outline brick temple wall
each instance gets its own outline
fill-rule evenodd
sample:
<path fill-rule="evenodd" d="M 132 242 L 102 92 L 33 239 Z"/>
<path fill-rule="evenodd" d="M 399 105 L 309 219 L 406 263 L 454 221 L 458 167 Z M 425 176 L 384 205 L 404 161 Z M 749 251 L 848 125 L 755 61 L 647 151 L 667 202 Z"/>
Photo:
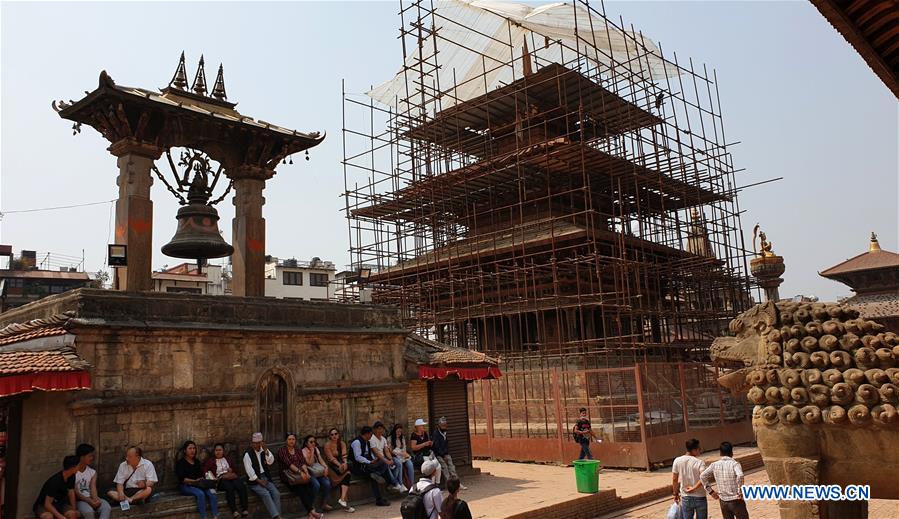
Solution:
<path fill-rule="evenodd" d="M 403 358 L 405 331 L 394 325 L 391 312 L 374 315 L 349 314 L 357 309 L 340 305 L 265 301 L 268 305 L 281 308 L 284 324 L 274 317 L 270 326 L 236 321 L 215 326 L 196 324 L 197 314 L 193 323 L 176 319 L 179 304 L 153 322 L 137 311 L 135 320 L 102 321 L 83 309 L 94 304 L 109 311 L 107 305 L 89 301 L 81 305 L 71 330 L 79 356 L 91 364 L 92 391 L 30 394 L 23 403 L 22 458 L 18 491 L 18 517 L 27 514 L 42 482 L 61 466 L 62 456 L 72 452 L 77 443 L 87 442 L 97 446 L 98 487 L 101 492 L 108 488 L 128 445 L 140 445 L 146 458 L 154 462 L 163 488 L 175 487 L 174 466 L 176 453 L 184 441 L 191 438 L 204 449 L 221 440 L 230 452 L 241 453 L 248 445 L 251 433 L 260 429 L 259 382 L 274 372 L 287 382 L 287 431 L 324 437 L 329 427 L 338 427 L 348 442 L 361 426 L 378 420 L 405 423 L 427 414 L 427 384 L 415 381 L 415 397 L 407 399 L 409 367 Z M 330 321 L 329 326 L 302 326 L 304 321 L 289 323 L 294 317 L 282 307 L 291 307 L 301 315 L 310 311 L 319 322 Z M 243 298 L 209 298 L 213 300 L 240 304 Z M 283 442 L 283 437 L 266 439 L 270 445 Z M 139 305 L 152 313 L 160 311 L 145 303 Z"/>

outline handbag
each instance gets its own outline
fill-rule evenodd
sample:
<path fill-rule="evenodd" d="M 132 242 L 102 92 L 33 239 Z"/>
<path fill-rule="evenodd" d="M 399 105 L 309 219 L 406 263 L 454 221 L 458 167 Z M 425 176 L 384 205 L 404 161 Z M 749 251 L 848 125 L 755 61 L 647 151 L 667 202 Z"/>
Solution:
<path fill-rule="evenodd" d="M 308 471 L 312 477 L 323 477 L 325 473 L 325 467 L 320 463 L 316 462 L 308 467 Z"/>
<path fill-rule="evenodd" d="M 191 486 L 197 487 L 203 489 L 214 489 L 217 485 L 217 480 L 202 479 L 193 483 Z"/>
<path fill-rule="evenodd" d="M 289 469 L 282 471 L 282 474 L 286 483 L 290 486 L 303 485 L 309 483 L 311 478 L 306 472 L 294 472 Z"/>

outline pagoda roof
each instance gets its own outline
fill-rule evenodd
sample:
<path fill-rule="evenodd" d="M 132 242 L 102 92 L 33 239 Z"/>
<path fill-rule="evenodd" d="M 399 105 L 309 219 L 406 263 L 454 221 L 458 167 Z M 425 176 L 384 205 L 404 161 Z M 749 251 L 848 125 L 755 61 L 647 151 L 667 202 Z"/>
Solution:
<path fill-rule="evenodd" d="M 111 142 L 127 139 L 145 142 L 160 148 L 179 146 L 201 149 L 219 162 L 233 164 L 274 165 L 284 157 L 318 145 L 325 137 L 318 132 L 303 133 L 240 114 L 235 108 L 236 104 L 199 95 L 170 86 L 156 91 L 116 84 L 104 70 L 100 75 L 98 87 L 77 101 L 52 103 L 61 117 L 76 122 L 76 132 L 82 123 L 93 127 Z"/>
<path fill-rule="evenodd" d="M 370 282 L 388 282 L 404 276 L 424 271 L 444 269 L 467 262 L 482 261 L 518 251 L 529 254 L 550 246 L 558 247 L 567 242 L 585 242 L 591 239 L 662 257 L 677 266 L 681 260 L 699 260 L 718 265 L 718 260 L 711 258 L 703 258 L 684 250 L 603 229 L 590 229 L 586 226 L 559 219 L 544 219 L 508 229 L 460 239 L 393 266 L 381 269 L 369 278 Z"/>
<path fill-rule="evenodd" d="M 830 23 L 852 46 L 891 91 L 899 98 L 899 3 L 893 0 L 812 0 L 810 1 Z"/>
<path fill-rule="evenodd" d="M 511 83 L 437 113 L 433 119 L 408 130 L 406 136 L 427 141 L 468 154 L 481 157 L 487 156 L 492 148 L 491 130 L 514 123 L 519 113 L 536 106 L 540 114 L 558 117 L 567 114 L 578 114 L 578 120 L 594 122 L 590 138 L 619 134 L 663 123 L 661 118 L 624 99 L 576 71 L 555 63 L 541 67 L 539 71 L 521 78 Z"/>
<path fill-rule="evenodd" d="M 517 195 L 520 188 L 518 181 L 523 175 L 542 180 L 549 174 L 554 180 L 572 176 L 579 180 L 584 174 L 590 177 L 591 189 L 596 192 L 621 190 L 619 200 L 630 200 L 629 207 L 623 208 L 625 213 L 636 212 L 638 204 L 642 212 L 664 212 L 726 200 L 726 196 L 663 173 L 647 165 L 606 153 L 594 147 L 562 138 L 558 138 L 512 152 L 417 181 L 395 192 L 378 197 L 378 203 L 350 210 L 353 217 L 366 217 L 390 220 L 412 220 L 440 213 L 460 214 L 473 203 L 501 198 L 504 191 Z"/>
<path fill-rule="evenodd" d="M 845 274 L 888 268 L 895 268 L 899 269 L 899 254 L 877 248 L 855 256 L 845 261 L 820 272 L 820 276 L 836 279 Z"/>

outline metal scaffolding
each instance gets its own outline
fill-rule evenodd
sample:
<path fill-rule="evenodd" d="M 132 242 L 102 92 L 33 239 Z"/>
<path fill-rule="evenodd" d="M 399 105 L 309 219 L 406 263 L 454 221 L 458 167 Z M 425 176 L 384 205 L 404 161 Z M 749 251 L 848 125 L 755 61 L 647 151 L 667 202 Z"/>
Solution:
<path fill-rule="evenodd" d="M 494 2 L 404 0 L 400 10 L 404 65 L 397 77 L 363 96 L 344 92 L 344 147 L 345 199 L 352 265 L 372 270 L 364 285 L 375 302 L 400 306 L 408 327 L 429 338 L 502 357 L 504 372 L 537 372 L 627 368 L 646 362 L 706 361 L 711 340 L 726 330 L 727 321 L 750 304 L 751 289 L 732 158 L 727 149 L 715 73 L 664 55 L 658 45 L 583 0 L 520 12 L 496 10 Z M 347 296 L 359 296 L 359 284 L 348 285 Z"/>

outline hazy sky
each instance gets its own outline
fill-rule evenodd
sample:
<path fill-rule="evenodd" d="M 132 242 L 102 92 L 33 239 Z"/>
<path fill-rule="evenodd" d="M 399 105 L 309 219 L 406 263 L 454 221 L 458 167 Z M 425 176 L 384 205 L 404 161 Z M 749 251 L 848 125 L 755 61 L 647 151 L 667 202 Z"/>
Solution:
<path fill-rule="evenodd" d="M 401 63 L 396 2 L 202 3 L 24 3 L 3 1 L 0 5 L 0 111 L 0 212 L 112 200 L 117 196 L 115 159 L 106 150 L 108 143 L 89 127 L 76 136 L 49 106 L 52 99 L 76 100 L 97 86 L 99 72 L 105 69 L 120 84 L 150 88 L 164 87 L 172 76 L 181 50 L 186 51 L 191 80 L 200 54 L 205 53 L 209 82 L 223 61 L 228 96 L 243 114 L 302 131 L 327 131 L 328 139 L 311 152 L 311 160 L 281 166 L 266 188 L 267 252 L 280 257 L 323 257 L 341 266 L 348 263 L 348 234 L 339 196 L 343 190 L 341 159 L 341 78 L 350 92 L 361 92 L 392 77 Z M 742 143 L 732 148 L 741 186 L 782 175 L 786 180 L 744 191 L 740 198 L 748 244 L 753 224 L 759 220 L 788 266 L 782 296 L 802 293 L 832 299 L 850 292 L 844 286 L 819 277 L 816 272 L 866 250 L 869 231 L 877 231 L 883 247 L 896 251 L 899 228 L 897 168 L 897 101 L 864 62 L 809 2 L 670 2 L 606 2 L 606 12 L 621 17 L 671 52 L 717 69 L 727 140 Z M 87 270 L 101 269 L 111 234 L 110 203 L 85 208 L 5 215 L 0 226 L 0 241 L 14 247 L 79 256 L 84 248 Z M 154 183 L 154 267 L 179 262 L 158 252 L 174 233 L 177 203 L 158 181 Z M 229 242 L 233 207 L 228 200 L 219 205 L 225 237 Z"/>

